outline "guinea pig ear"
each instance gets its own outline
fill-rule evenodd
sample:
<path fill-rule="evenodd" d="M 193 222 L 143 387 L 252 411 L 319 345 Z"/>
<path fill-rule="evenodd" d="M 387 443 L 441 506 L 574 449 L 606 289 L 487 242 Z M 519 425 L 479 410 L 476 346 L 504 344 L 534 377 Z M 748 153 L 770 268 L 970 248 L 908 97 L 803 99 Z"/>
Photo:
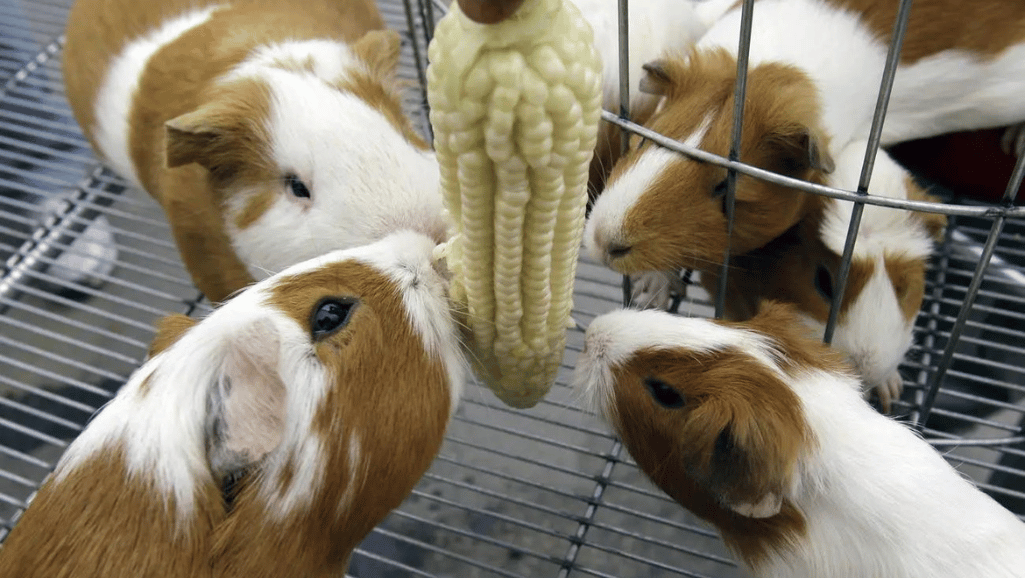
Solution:
<path fill-rule="evenodd" d="M 639 88 L 640 92 L 657 96 L 667 96 L 673 83 L 671 72 L 671 65 L 667 60 L 661 59 L 645 63 L 642 67 L 646 74 L 639 80 Z"/>
<path fill-rule="evenodd" d="M 786 174 L 797 175 L 808 169 L 818 170 L 828 174 L 835 170 L 835 163 L 827 149 L 826 139 L 816 130 L 807 126 L 784 126 L 773 130 L 768 133 L 763 141 L 767 148 L 779 155 L 776 168 Z"/>
<path fill-rule="evenodd" d="M 917 212 L 916 214 L 921 219 L 929 233 L 937 243 L 942 243 L 944 238 L 946 227 L 948 223 L 946 215 L 935 213 Z M 908 176 L 906 185 L 908 192 L 908 197 L 910 200 L 936 203 L 943 203 L 939 198 L 929 194 L 915 183 L 912 177 Z"/>
<path fill-rule="evenodd" d="M 256 93 L 250 95 L 224 94 L 190 112 L 181 115 L 165 123 L 165 154 L 167 168 L 174 168 L 195 162 L 209 170 L 214 171 L 231 165 L 237 161 L 252 156 L 254 150 L 260 149 L 256 144 L 266 138 L 259 127 L 265 113 L 262 105 L 264 98 Z"/>
<path fill-rule="evenodd" d="M 209 168 L 210 154 L 225 134 L 223 118 L 227 111 L 219 109 L 216 103 L 211 103 L 165 122 L 165 148 L 167 168 L 174 168 L 195 162 Z"/>
<path fill-rule="evenodd" d="M 395 30 L 374 30 L 367 33 L 355 43 L 353 47 L 357 56 L 368 65 L 372 73 L 382 77 L 393 77 L 397 68 L 401 47 L 401 37 Z"/>
<path fill-rule="evenodd" d="M 157 322 L 156 327 L 157 330 L 148 352 L 148 357 L 152 357 L 160 353 L 178 341 L 182 335 L 198 322 L 196 320 L 185 315 L 179 314 L 174 314 L 163 318 Z"/>
<path fill-rule="evenodd" d="M 753 518 L 766 518 L 778 514 L 782 507 L 782 488 L 768 480 L 761 479 L 766 472 L 759 471 L 760 462 L 750 449 L 746 449 L 737 441 L 732 427 L 727 426 L 721 430 L 716 438 L 710 465 L 711 469 L 710 487 L 725 489 L 718 495 L 723 505 L 740 515 Z"/>
<path fill-rule="evenodd" d="M 280 342 L 276 328 L 268 320 L 256 320 L 233 331 L 226 348 L 222 365 L 208 393 L 207 402 L 206 435 L 207 456 L 213 474 L 218 479 L 253 465 L 280 444 L 284 430 L 286 387 L 278 371 Z"/>

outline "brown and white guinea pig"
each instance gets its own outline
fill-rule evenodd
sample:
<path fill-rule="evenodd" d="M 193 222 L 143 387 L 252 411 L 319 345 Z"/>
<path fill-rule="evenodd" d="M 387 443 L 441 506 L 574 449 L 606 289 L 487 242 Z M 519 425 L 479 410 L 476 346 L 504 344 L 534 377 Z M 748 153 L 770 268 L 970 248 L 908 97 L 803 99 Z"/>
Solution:
<path fill-rule="evenodd" d="M 771 304 L 745 324 L 675 316 L 663 311 L 620 310 L 596 318 L 588 328 L 573 382 L 596 402 L 644 473 L 676 502 L 716 526 L 725 541 L 757 578 L 850 578 L 883 577 L 921 578 L 1018 577 L 1025 572 L 1025 524 L 956 472 L 933 448 L 907 427 L 874 411 L 860 396 L 860 384 L 830 349 L 805 331 L 797 315 L 787 305 Z"/>
<path fill-rule="evenodd" d="M 436 456 L 464 384 L 464 370 L 444 277 L 432 265 L 433 239 L 405 230 L 368 246 L 333 252 L 293 266 L 245 290 L 197 324 L 179 315 L 164 323 L 153 347 L 153 355 L 71 444 L 0 550 L 0 577 L 219 576 L 342 577 L 352 548 L 391 510 L 405 498 Z"/>
<path fill-rule="evenodd" d="M 856 139 L 868 136 L 898 2 L 873 0 L 757 0 L 754 9 L 744 133 L 740 161 L 818 183 L 829 170 L 831 154 Z M 883 130 L 883 144 L 961 129 L 1012 124 L 1025 118 L 1025 100 L 1018 97 L 1025 89 L 1025 4 L 1017 0 L 993 0 L 980 4 L 970 18 L 957 10 L 962 5 L 952 0 L 917 0 L 914 6 Z M 584 239 L 594 257 L 625 274 L 693 267 L 704 271 L 721 264 L 727 229 L 722 207 L 724 171 L 638 140 L 614 168 L 605 190 L 593 206 Z M 739 5 L 714 22 L 690 55 L 671 57 L 646 65 L 645 89 L 664 97 L 646 126 L 672 138 L 723 156 L 729 146 L 741 11 Z M 808 210 L 807 196 L 743 177 L 739 178 L 733 254 L 742 254 L 761 246 L 795 224 Z"/>
<path fill-rule="evenodd" d="M 891 401 L 898 398 L 904 384 L 897 369 L 912 345 L 914 323 L 924 298 L 926 269 L 936 241 L 941 240 L 947 219 L 942 215 L 865 205 L 832 344 L 845 355 L 865 383 L 867 396 L 874 388 L 885 411 L 889 411 Z M 762 299 L 769 299 L 794 304 L 803 321 L 821 337 L 826 326 L 854 203 L 826 198 L 821 216 L 807 219 L 762 248 L 731 259 L 725 314 L 730 320 L 743 321 L 754 316 Z M 936 201 L 913 182 L 912 177 L 883 151 L 878 151 L 868 192 L 872 195 L 904 200 Z M 836 169 L 829 179 L 829 185 L 849 190 L 857 189 L 867 142 L 855 141 L 836 156 Z M 713 295 L 719 291 L 718 274 L 704 271 L 701 276 L 703 285 Z"/>
<path fill-rule="evenodd" d="M 440 240 L 446 232 L 434 157 L 402 111 L 395 73 L 401 43 L 397 32 L 386 31 L 373 0 L 305 0 L 295 3 L 266 0 L 155 0 L 77 0 L 69 16 L 63 67 L 67 93 L 74 115 L 98 154 L 119 174 L 150 193 L 163 206 L 182 257 L 196 285 L 216 302 L 254 280 L 315 255 L 372 242 L 399 228 L 413 228 Z"/>

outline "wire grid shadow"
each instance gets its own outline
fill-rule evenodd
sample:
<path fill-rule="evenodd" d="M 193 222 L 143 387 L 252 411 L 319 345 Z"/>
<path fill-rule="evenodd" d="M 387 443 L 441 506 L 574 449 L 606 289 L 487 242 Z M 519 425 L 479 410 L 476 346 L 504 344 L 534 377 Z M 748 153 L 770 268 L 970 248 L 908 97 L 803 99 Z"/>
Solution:
<path fill-rule="evenodd" d="M 65 0 L 0 0 L 0 258 L 0 512 L 0 540 L 5 536 L 70 441 L 143 360 L 157 318 L 172 312 L 201 316 L 209 310 L 182 267 L 160 208 L 146 194 L 131 188 L 96 162 L 65 104 L 60 73 L 61 37 L 69 3 Z M 580 396 L 565 384 L 582 344 L 582 333 L 573 331 L 556 386 L 540 405 L 527 411 L 508 409 L 482 388 L 471 386 L 435 463 L 411 496 L 366 539 L 353 558 L 350 574 L 359 577 L 567 577 L 744 576 L 711 528 L 690 516 L 647 481 L 606 425 L 582 407 Z M 1022 442 L 1025 326 L 1025 223 L 1009 219 L 983 276 L 923 434 L 935 442 L 949 461 L 1018 515 L 1025 515 L 1025 446 Z M 911 419 L 926 396 L 990 234 L 993 216 L 953 216 L 946 240 L 931 263 L 916 344 L 902 369 L 907 390 L 895 412 Z M 446 6 L 427 0 L 379 0 L 387 25 L 405 33 L 401 75 L 412 84 L 406 108 L 426 133 L 424 57 L 433 22 Z M 584 260 L 578 270 L 573 316 L 581 325 L 621 304 L 620 276 Z M 684 314 L 710 316 L 714 309 L 698 289 L 681 306 Z"/>

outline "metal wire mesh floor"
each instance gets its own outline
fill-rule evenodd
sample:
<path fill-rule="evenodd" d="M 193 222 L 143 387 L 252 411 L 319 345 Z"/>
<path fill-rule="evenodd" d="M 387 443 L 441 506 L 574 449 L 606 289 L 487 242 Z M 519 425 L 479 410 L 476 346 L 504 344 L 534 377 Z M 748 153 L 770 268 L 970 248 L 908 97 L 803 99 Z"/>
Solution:
<path fill-rule="evenodd" d="M 27 501 L 90 415 L 112 395 L 144 356 L 156 318 L 174 311 L 200 315 L 208 310 L 183 270 L 160 210 L 145 194 L 131 189 L 96 163 L 65 105 L 59 71 L 62 32 L 67 6 L 60 0 L 0 0 L 0 254 L 4 263 L 0 275 L 0 540 L 16 522 Z M 581 345 L 581 333 L 573 333 L 558 384 L 544 403 L 529 411 L 510 410 L 482 389 L 471 387 L 436 462 L 410 498 L 364 541 L 349 570 L 354 576 L 566 577 L 743 576 L 714 533 L 648 483 L 604 424 L 580 409 L 579 399 L 564 383 Z M 1025 515 L 1025 444 L 1021 440 L 1025 386 L 1025 225 L 1012 221 L 1006 226 L 925 433 L 945 452 L 946 458 L 1018 515 Z M 990 226 L 985 219 L 955 218 L 944 246 L 932 263 L 917 343 L 902 371 L 909 386 L 898 413 L 913 416 L 949 334 Z M 602 267 L 582 262 L 578 276 L 574 317 L 585 326 L 595 315 L 620 306 L 619 277 Z M 419 77 L 413 48 L 407 23 L 433 17 L 421 7 L 408 13 L 401 2 L 380 2 L 391 27 L 407 31 L 404 72 L 415 83 Z M 706 316 L 711 311 L 698 293 L 682 309 Z M 416 112 L 423 96 L 413 93 L 408 104 Z M 984 440 L 979 446 L 955 445 L 963 439 Z"/>

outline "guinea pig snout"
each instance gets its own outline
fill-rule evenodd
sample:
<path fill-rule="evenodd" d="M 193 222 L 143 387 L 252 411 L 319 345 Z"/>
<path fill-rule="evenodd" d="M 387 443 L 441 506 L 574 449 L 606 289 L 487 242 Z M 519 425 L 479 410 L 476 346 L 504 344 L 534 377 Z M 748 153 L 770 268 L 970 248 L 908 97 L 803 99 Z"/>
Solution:
<path fill-rule="evenodd" d="M 588 230 L 584 232 L 588 251 L 594 259 L 611 268 L 616 269 L 617 262 L 628 256 L 633 248 L 633 244 L 626 238 L 620 227 L 607 226 L 598 215 L 588 222 Z"/>

